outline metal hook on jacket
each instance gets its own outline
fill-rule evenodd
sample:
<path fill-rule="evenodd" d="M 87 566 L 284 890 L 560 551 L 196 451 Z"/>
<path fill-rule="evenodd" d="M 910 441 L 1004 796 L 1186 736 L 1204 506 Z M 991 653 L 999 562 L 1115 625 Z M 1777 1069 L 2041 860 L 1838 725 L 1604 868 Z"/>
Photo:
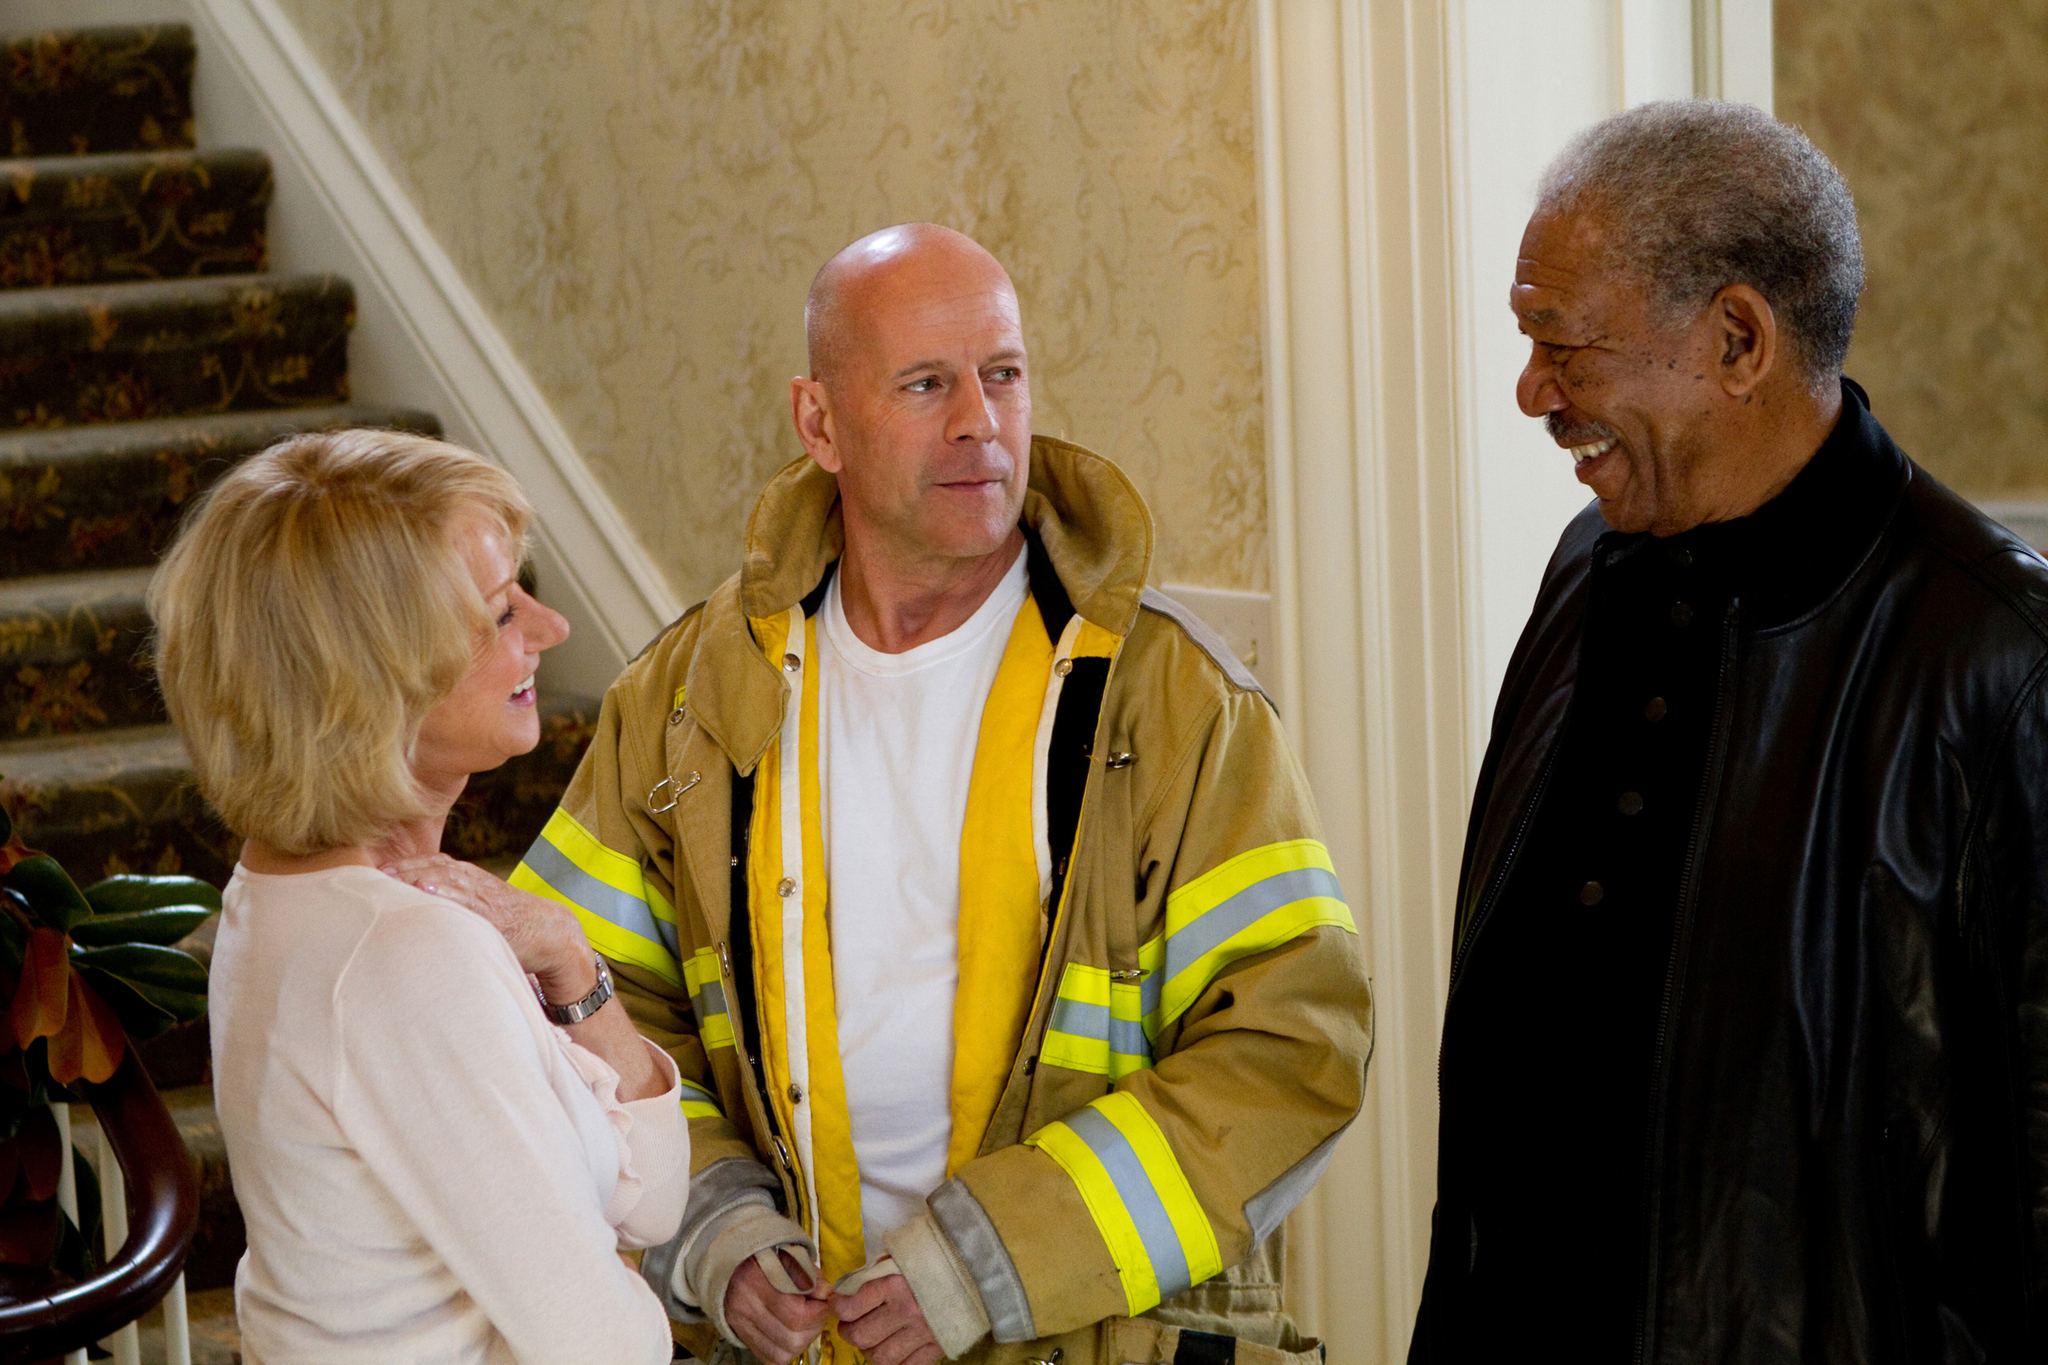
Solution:
<path fill-rule="evenodd" d="M 693 771 L 679 784 L 674 777 L 665 777 L 650 790 L 647 799 L 650 813 L 665 813 L 673 809 L 682 796 L 701 782 L 700 772 Z M 665 787 L 671 791 L 665 804 L 655 804 Z"/>

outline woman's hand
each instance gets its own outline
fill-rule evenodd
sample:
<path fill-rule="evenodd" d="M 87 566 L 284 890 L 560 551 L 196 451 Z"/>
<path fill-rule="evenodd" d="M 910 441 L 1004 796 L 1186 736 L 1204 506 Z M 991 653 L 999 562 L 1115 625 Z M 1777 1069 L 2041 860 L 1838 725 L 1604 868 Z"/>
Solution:
<path fill-rule="evenodd" d="M 480 868 L 437 852 L 386 864 L 381 870 L 422 890 L 464 906 L 488 921 L 503 935 L 523 969 L 537 978 L 547 999 L 562 1003 L 581 999 L 597 987 L 594 953 L 575 915 L 563 905 L 512 886 Z"/>
<path fill-rule="evenodd" d="M 562 1005 L 583 999 L 597 987 L 595 954 L 574 914 L 564 905 L 513 887 L 477 866 L 436 853 L 392 861 L 381 866 L 385 873 L 473 911 L 496 927 L 511 947 L 521 967 L 537 979 L 546 1000 Z M 614 1001 L 568 1029 L 570 1037 L 605 1060 L 621 1076 L 618 1098 L 623 1102 L 662 1094 L 669 1084 L 654 1062 L 650 1046 L 637 1034 L 621 1003 Z"/>

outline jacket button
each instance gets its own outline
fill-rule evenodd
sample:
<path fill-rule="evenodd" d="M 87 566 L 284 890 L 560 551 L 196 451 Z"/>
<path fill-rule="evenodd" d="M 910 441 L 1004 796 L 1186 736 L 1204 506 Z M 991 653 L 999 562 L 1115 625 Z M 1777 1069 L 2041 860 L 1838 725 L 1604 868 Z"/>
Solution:
<path fill-rule="evenodd" d="M 793 653 L 789 653 L 784 656 L 782 663 L 784 671 L 794 673 L 801 667 L 801 660 Z"/>
<path fill-rule="evenodd" d="M 796 889 L 796 884 L 793 878 L 784 877 L 778 884 L 777 889 L 779 897 L 787 898 L 793 895 Z"/>
<path fill-rule="evenodd" d="M 1669 618 L 1672 624 L 1677 627 L 1682 628 L 1689 626 L 1693 613 L 1689 604 L 1681 601 L 1674 604 L 1670 609 Z"/>
<path fill-rule="evenodd" d="M 1641 812 L 1644 807 L 1644 799 L 1640 793 L 1632 791 L 1628 791 L 1621 794 L 1617 804 L 1620 813 L 1626 816 L 1632 816 Z"/>
<path fill-rule="evenodd" d="M 668 720 L 668 724 L 672 726 L 680 723 L 685 715 L 684 708 L 679 706 L 669 713 Z"/>
<path fill-rule="evenodd" d="M 1054 671 L 1057 676 L 1064 677 L 1070 674 L 1073 666 L 1071 659 L 1060 659 L 1054 666 Z"/>
<path fill-rule="evenodd" d="M 1690 567 L 1693 562 L 1693 556 L 1688 550 L 1680 546 L 1671 546 L 1668 552 L 1668 556 L 1671 563 L 1681 569 Z"/>
<path fill-rule="evenodd" d="M 798 1084 L 791 1083 L 788 1088 L 788 1096 L 792 1104 L 801 1104 L 804 1098 L 804 1092 Z"/>
<path fill-rule="evenodd" d="M 1644 716 L 1647 721 L 1656 722 L 1664 718 L 1669 711 L 1665 698 L 1658 696 L 1650 699 L 1644 708 Z"/>
<path fill-rule="evenodd" d="M 1580 890 L 1579 897 L 1582 904 L 1589 907 L 1599 904 L 1604 897 L 1604 887 L 1597 881 L 1587 881 Z"/>

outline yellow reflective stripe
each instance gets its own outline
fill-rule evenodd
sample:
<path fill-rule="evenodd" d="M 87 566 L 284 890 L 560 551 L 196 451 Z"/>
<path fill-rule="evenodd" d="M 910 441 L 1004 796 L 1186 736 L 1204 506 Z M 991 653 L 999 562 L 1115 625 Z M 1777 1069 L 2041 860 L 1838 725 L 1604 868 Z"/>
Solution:
<path fill-rule="evenodd" d="M 1137 983 L 1113 980 L 1107 969 L 1070 962 L 1064 969 L 1040 1054 L 1040 1062 L 1117 1079 L 1152 1066 L 1149 1043 L 1142 1026 L 1141 990 Z"/>
<path fill-rule="evenodd" d="M 1115 1263 L 1131 1316 L 1148 1311 L 1164 1299 L 1221 1272 L 1223 1260 L 1214 1231 L 1161 1128 L 1133 1095 L 1119 1090 L 1026 1138 L 1026 1143 L 1042 1150 L 1073 1180 Z"/>
<path fill-rule="evenodd" d="M 723 1118 L 722 1112 L 719 1108 L 715 1096 L 709 1091 L 685 1079 L 680 1085 L 682 1111 L 686 1119 L 703 1118 Z"/>
<path fill-rule="evenodd" d="M 645 879 L 638 861 L 603 844 L 570 815 L 558 807 L 509 880 L 512 885 L 563 904 L 575 912 L 593 946 L 608 958 L 646 968 L 671 984 L 681 985 L 675 910 Z"/>
<path fill-rule="evenodd" d="M 699 950 L 683 964 L 684 980 L 697 1021 L 700 1041 L 705 1048 L 735 1046 L 734 1034 L 719 963 L 713 948 L 707 947 Z"/>
<path fill-rule="evenodd" d="M 1325 847 L 1318 840 L 1300 839 L 1269 845 L 1240 854 L 1176 890 L 1168 897 L 1165 933 L 1140 947 L 1139 964 L 1143 970 L 1142 1005 L 1146 1035 L 1152 1039 L 1187 1010 L 1225 968 L 1239 960 L 1277 948 L 1315 927 L 1330 926 L 1357 933 Z"/>

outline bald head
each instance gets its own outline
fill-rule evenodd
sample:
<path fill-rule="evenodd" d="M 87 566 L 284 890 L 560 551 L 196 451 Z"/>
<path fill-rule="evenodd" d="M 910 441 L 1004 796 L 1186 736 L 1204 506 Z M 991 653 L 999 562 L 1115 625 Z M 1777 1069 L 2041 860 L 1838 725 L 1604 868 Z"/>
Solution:
<path fill-rule="evenodd" d="M 946 227 L 923 222 L 890 226 L 856 240 L 829 259 L 815 276 L 806 302 L 805 317 L 809 370 L 813 379 L 829 383 L 863 350 L 862 342 L 874 334 L 877 322 L 893 311 L 918 306 L 936 295 L 995 291 L 1007 297 L 1009 308 L 1015 309 L 1015 291 L 1003 266 L 972 238 Z"/>

